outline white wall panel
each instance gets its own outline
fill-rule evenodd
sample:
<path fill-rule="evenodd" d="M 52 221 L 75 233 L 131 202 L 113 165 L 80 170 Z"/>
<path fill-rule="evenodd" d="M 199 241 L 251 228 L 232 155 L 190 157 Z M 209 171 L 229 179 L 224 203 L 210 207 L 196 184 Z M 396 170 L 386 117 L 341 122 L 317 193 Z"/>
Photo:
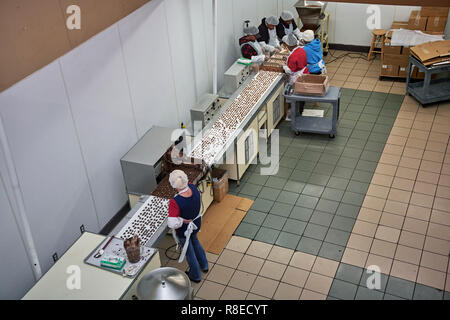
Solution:
<path fill-rule="evenodd" d="M 248 0 L 244 1 L 238 0 L 233 0 L 233 20 L 229 21 L 233 23 L 235 37 L 238 39 L 243 36 L 243 28 L 245 20 L 250 20 L 250 24 L 254 25 L 259 26 L 260 22 L 261 22 L 258 16 L 257 7 L 257 0 Z M 235 41 L 235 46 L 237 54 L 240 54 L 240 49 L 237 41 Z"/>
<path fill-rule="evenodd" d="M 102 228 L 127 201 L 127 197 L 120 164 L 120 159 L 137 140 L 137 136 L 120 44 L 117 25 L 114 25 L 75 49 L 61 58 L 61 64 L 76 125 L 80 138 L 83 155 L 85 160 L 100 223 Z"/>
<path fill-rule="evenodd" d="M 25 204 L 25 208 L 41 265 L 44 272 L 53 264 L 52 255 L 55 251 L 60 255 L 75 241 L 80 234 L 79 228 L 83 223 L 88 231 L 98 232 L 99 228 L 90 191 L 65 93 L 58 62 L 54 62 L 17 84 L 0 95 L 0 113 L 6 132 Z"/>
<path fill-rule="evenodd" d="M 191 31 L 189 28 L 190 23 L 189 10 L 189 3 L 184 0 L 166 0 L 162 3 L 164 4 L 167 19 L 168 37 L 171 53 L 171 59 L 173 67 L 173 75 L 175 84 L 179 116 L 177 128 L 181 122 L 187 123 L 190 119 L 190 108 L 197 102 L 196 90 L 193 50 L 192 43 L 193 39 Z M 161 25 L 161 29 L 164 29 L 165 25 Z"/>
<path fill-rule="evenodd" d="M 421 8 L 422 7 L 404 6 L 395 6 L 395 11 L 394 20 L 397 21 L 408 21 L 412 10 L 420 10 Z"/>
<path fill-rule="evenodd" d="M 161 0 L 153 0 L 118 23 L 122 42 L 125 61 L 135 114 L 139 137 L 141 137 L 154 125 L 177 127 L 178 122 L 175 93 L 174 84 L 170 67 L 169 55 L 170 53 L 165 25 L 164 7 Z"/>
<path fill-rule="evenodd" d="M 7 197 L 4 183 L 1 175 L 0 178 L 0 250 L 2 258 L 2 262 L 0 266 L 0 300 L 11 299 L 20 299 L 34 283 L 34 278 L 30 263 L 26 254 L 25 248 L 22 240 Z M 0 166 L 2 166 L 4 159 L 0 149 Z"/>
<path fill-rule="evenodd" d="M 218 3 L 218 91 L 223 86 L 224 80 L 223 76 L 226 71 L 240 56 L 239 52 L 236 52 L 235 48 L 235 44 L 238 43 L 238 39 L 243 35 L 235 35 L 233 25 L 229 23 L 233 18 L 233 5 L 232 1 L 226 0 L 219 0 Z"/>

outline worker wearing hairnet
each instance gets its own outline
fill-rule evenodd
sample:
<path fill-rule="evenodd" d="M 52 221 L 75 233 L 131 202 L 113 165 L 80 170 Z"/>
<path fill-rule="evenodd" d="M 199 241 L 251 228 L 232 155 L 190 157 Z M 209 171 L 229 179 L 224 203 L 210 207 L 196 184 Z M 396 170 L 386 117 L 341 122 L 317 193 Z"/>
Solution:
<path fill-rule="evenodd" d="M 186 272 L 191 281 L 198 283 L 202 278 L 200 269 L 204 272 L 208 272 L 208 263 L 205 252 L 197 237 L 197 233 L 200 229 L 202 216 L 200 212 L 201 204 L 201 198 L 200 193 L 195 185 L 189 184 L 187 175 L 182 170 L 173 170 L 169 177 L 169 181 L 172 187 L 178 191 L 177 195 L 169 201 L 169 209 L 168 224 L 169 228 L 173 229 L 173 235 L 177 243 L 180 242 L 183 248 L 178 261 L 180 263 L 186 258 L 189 265 L 189 271 Z"/>
<path fill-rule="evenodd" d="M 326 72 L 325 65 L 323 58 L 322 45 L 320 39 L 315 39 L 313 30 L 307 30 L 303 32 L 302 38 L 305 44 L 303 48 L 307 55 L 307 60 L 309 72 L 312 74 L 321 74 Z"/>
<path fill-rule="evenodd" d="M 260 37 L 261 35 L 260 43 L 263 48 L 267 51 L 271 53 L 276 52 L 282 51 L 281 50 L 280 42 L 277 35 L 276 28 L 279 23 L 279 19 L 275 16 L 270 16 L 266 18 L 263 18 L 261 23 L 259 27 L 258 26 Z"/>
<path fill-rule="evenodd" d="M 302 38 L 302 34 L 295 23 L 293 14 L 289 11 L 282 11 L 279 24 L 277 26 L 277 34 L 280 39 L 281 39 L 286 35 L 293 33 L 299 40 Z"/>
<path fill-rule="evenodd" d="M 258 41 L 260 37 L 258 28 L 254 26 L 244 27 L 244 36 L 239 39 L 239 44 L 241 49 L 241 53 L 244 58 L 251 59 L 253 63 L 258 64 L 262 64 L 266 58 L 264 49 Z"/>
<path fill-rule="evenodd" d="M 296 81 L 298 77 L 304 74 L 309 74 L 309 70 L 307 66 L 307 56 L 305 50 L 299 46 L 299 41 L 292 33 L 284 36 L 282 41 L 286 44 L 290 52 L 290 54 L 287 60 L 287 65 L 283 66 L 284 70 L 290 77 L 290 83 L 292 84 Z"/>

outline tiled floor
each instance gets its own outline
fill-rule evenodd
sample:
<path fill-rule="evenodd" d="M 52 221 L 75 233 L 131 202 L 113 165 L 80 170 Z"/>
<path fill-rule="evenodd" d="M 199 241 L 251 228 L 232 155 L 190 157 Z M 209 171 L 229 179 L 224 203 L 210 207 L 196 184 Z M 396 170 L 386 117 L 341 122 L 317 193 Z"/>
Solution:
<path fill-rule="evenodd" d="M 331 85 L 342 86 L 341 111 L 336 139 L 315 135 L 303 134 L 297 137 L 291 132 L 289 121 L 279 124 L 280 136 L 279 172 L 273 176 L 263 176 L 259 174 L 260 165 L 251 165 L 238 186 L 230 181 L 230 192 L 256 201 L 219 257 L 209 254 L 210 270 L 203 281 L 195 286 L 196 299 L 450 299 L 449 256 L 450 244 L 450 149 L 448 145 L 450 130 L 450 103 L 421 108 L 412 97 L 405 96 L 405 83 L 378 80 L 379 59 L 370 62 L 347 57 L 327 64 Z M 366 281 L 370 275 L 367 268 L 373 265 L 379 266 L 381 273 L 381 286 L 375 290 L 368 289 Z M 186 269 L 186 263 L 180 266 L 175 261 L 164 259 L 162 263 Z M 334 52 L 333 56 L 340 56 L 344 52 Z M 331 112 L 325 107 L 326 116 Z M 335 59 L 329 55 L 326 60 Z"/>

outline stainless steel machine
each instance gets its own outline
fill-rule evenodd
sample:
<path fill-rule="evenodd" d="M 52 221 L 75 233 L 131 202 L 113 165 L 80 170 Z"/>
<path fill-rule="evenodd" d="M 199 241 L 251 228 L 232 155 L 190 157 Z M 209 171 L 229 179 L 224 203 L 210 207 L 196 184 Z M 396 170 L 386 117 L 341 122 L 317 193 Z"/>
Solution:
<path fill-rule="evenodd" d="M 222 102 L 220 100 L 218 95 L 212 94 L 204 94 L 197 103 L 190 111 L 191 116 L 192 128 L 194 130 L 194 134 L 197 134 L 201 129 L 205 127 L 218 112 L 222 106 Z M 201 122 L 201 126 L 197 125 L 197 127 L 195 123 L 197 122 Z"/>
<path fill-rule="evenodd" d="M 221 97 L 228 98 L 241 86 L 251 73 L 251 66 L 241 64 L 236 61 L 224 74 L 224 86 L 220 93 Z"/>

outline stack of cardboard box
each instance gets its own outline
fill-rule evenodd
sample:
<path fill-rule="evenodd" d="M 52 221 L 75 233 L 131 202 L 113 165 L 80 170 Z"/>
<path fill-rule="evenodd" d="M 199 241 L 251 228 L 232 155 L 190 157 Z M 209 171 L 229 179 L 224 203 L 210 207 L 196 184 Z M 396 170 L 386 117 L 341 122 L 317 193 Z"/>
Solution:
<path fill-rule="evenodd" d="M 432 34 L 443 34 L 446 26 L 449 8 L 433 7 L 422 7 L 421 11 L 412 11 L 410 17 L 409 21 L 404 22 L 398 21 L 394 21 L 390 29 L 403 29 L 418 30 Z M 382 62 L 380 76 L 405 78 L 407 74 L 407 69 L 410 52 L 410 48 L 402 46 L 391 46 L 392 31 L 389 31 L 386 36 L 383 47 Z M 424 76 L 424 72 L 419 72 L 416 68 L 413 69 L 411 77 L 422 79 Z"/>

